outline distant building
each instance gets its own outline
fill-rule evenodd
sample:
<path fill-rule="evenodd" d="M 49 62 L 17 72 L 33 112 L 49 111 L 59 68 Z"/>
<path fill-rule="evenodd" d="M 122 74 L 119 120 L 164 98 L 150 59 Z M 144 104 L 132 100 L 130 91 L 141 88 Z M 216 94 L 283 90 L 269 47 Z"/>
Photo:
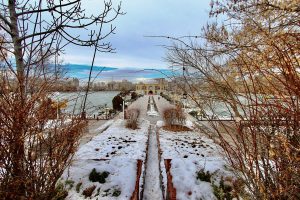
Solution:
<path fill-rule="evenodd" d="M 166 91 L 167 87 L 167 82 L 162 78 L 158 79 L 154 79 L 153 81 L 145 83 L 141 82 L 137 84 L 136 85 L 136 93 L 141 94 L 160 94 L 161 92 L 164 93 Z"/>

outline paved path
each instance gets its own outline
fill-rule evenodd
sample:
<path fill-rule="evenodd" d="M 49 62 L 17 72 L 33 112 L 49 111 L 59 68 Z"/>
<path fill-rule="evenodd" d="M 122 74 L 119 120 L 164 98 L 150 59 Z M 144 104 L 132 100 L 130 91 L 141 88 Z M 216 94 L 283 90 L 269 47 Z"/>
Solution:
<path fill-rule="evenodd" d="M 160 162 L 158 158 L 158 147 L 156 133 L 156 124 L 158 120 L 162 120 L 161 116 L 160 115 L 156 116 L 150 116 L 145 113 L 145 115 L 141 115 L 141 117 L 145 118 L 145 119 L 150 121 L 151 125 L 150 127 L 148 148 L 147 157 L 145 183 L 143 200 L 162 200 L 163 196 L 162 191 L 160 185 L 160 180 L 159 176 L 160 176 L 159 164 Z M 145 96 L 147 97 L 147 102 L 146 107 L 148 103 L 149 96 Z"/>
<path fill-rule="evenodd" d="M 149 143 L 147 155 L 147 165 L 145 181 L 144 194 L 144 200 L 161 200 L 163 199 L 162 192 L 160 185 L 160 181 L 159 176 L 160 176 L 159 165 L 160 162 L 158 158 L 158 150 L 156 134 L 155 129 L 156 131 L 156 129 L 152 124 L 150 128 Z"/>
<path fill-rule="evenodd" d="M 158 99 L 159 95 L 153 95 L 154 101 L 157 105 L 159 115 L 155 116 L 151 116 L 147 115 L 148 101 L 152 96 L 145 95 L 134 102 L 127 109 L 140 109 L 140 118 L 150 121 L 149 142 L 148 147 L 147 158 L 146 169 L 145 182 L 143 198 L 145 200 L 162 200 L 163 196 L 162 191 L 160 185 L 160 176 L 159 165 L 160 161 L 158 158 L 158 148 L 156 132 L 156 127 L 157 121 L 162 120 L 161 114 L 162 114 L 164 109 L 171 106 L 170 103 L 161 97 Z M 121 114 L 115 118 L 123 118 L 123 113 L 119 113 Z"/>
<path fill-rule="evenodd" d="M 146 116 L 147 110 L 147 106 L 149 97 L 145 95 L 145 96 L 139 98 L 134 102 L 130 105 L 129 105 L 128 109 L 139 109 L 140 111 L 140 117 L 142 118 Z"/>

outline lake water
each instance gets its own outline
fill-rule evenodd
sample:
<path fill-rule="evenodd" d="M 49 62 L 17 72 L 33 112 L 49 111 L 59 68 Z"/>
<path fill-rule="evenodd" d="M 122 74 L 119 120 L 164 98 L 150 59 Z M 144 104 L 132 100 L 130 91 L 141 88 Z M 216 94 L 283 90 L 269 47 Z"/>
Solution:
<path fill-rule="evenodd" d="M 86 103 L 86 111 L 88 115 L 92 115 L 97 113 L 101 109 L 98 107 L 112 107 L 112 99 L 120 92 L 116 91 L 101 91 L 97 92 L 90 92 L 88 95 Z M 64 112 L 69 113 L 79 114 L 81 112 L 85 94 L 85 92 L 73 92 L 63 93 L 61 92 L 53 98 L 56 100 L 63 101 L 63 100 L 67 100 L 67 106 L 64 110 Z"/>

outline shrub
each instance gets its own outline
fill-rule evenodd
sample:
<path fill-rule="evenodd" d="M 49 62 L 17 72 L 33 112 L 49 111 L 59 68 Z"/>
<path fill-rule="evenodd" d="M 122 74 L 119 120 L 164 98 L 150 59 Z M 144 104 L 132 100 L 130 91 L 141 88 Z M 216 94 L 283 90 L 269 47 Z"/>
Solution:
<path fill-rule="evenodd" d="M 116 197 L 120 196 L 121 192 L 122 191 L 118 189 L 114 189 L 114 192 L 113 190 L 112 196 Z"/>
<path fill-rule="evenodd" d="M 93 169 L 89 175 L 89 180 L 93 182 L 105 183 L 106 181 L 105 179 L 109 176 L 109 172 L 103 171 L 105 172 L 100 173 L 99 171 L 98 173 L 94 167 Z"/>
<path fill-rule="evenodd" d="M 122 88 L 120 93 L 118 94 L 121 96 L 125 96 L 130 94 L 130 90 L 126 90 L 125 88 Z"/>
<path fill-rule="evenodd" d="M 86 198 L 91 196 L 96 187 L 95 185 L 92 186 L 87 188 L 83 191 L 82 195 L 86 196 L 84 197 Z"/>
<path fill-rule="evenodd" d="M 179 106 L 174 107 L 176 108 L 168 108 L 164 110 L 163 115 L 164 120 L 166 125 L 168 126 L 179 125 L 184 125 L 185 123 L 186 117 L 181 107 Z"/>
<path fill-rule="evenodd" d="M 176 109 L 176 115 L 177 123 L 181 125 L 184 125 L 186 121 L 186 117 L 184 112 L 182 108 L 183 107 L 177 106 Z"/>
<path fill-rule="evenodd" d="M 131 95 L 131 99 L 135 100 L 139 97 L 138 96 L 136 92 L 132 92 Z"/>
<path fill-rule="evenodd" d="M 167 108 L 169 109 L 165 109 L 163 112 L 163 116 L 165 123 L 167 126 L 174 125 L 176 122 L 176 116 L 175 109 L 173 108 Z"/>
<path fill-rule="evenodd" d="M 140 110 L 136 109 L 129 109 L 131 110 L 127 110 L 126 114 L 125 118 L 126 116 L 126 127 L 134 130 L 138 128 L 138 119 L 140 112 Z"/>
<path fill-rule="evenodd" d="M 204 169 L 201 169 L 201 170 L 197 172 L 197 179 L 202 180 L 200 181 L 211 182 L 211 176 L 212 176 L 209 171 L 206 171 L 205 173 Z"/>
<path fill-rule="evenodd" d="M 213 188 L 213 193 L 218 200 L 223 200 L 225 195 L 224 192 L 221 187 L 217 187 L 219 186 L 213 184 L 212 186 Z"/>
<path fill-rule="evenodd" d="M 112 101 L 113 109 L 116 110 L 121 111 L 122 110 L 122 106 L 123 100 L 121 96 L 119 95 L 118 95 L 114 97 Z"/>

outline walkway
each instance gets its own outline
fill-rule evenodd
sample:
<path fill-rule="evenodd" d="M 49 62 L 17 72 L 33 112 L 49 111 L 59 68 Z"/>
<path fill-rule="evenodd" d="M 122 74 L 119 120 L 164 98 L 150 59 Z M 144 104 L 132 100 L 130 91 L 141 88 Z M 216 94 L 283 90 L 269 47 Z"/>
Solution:
<path fill-rule="evenodd" d="M 159 164 L 160 162 L 158 158 L 158 148 L 156 132 L 156 127 L 157 121 L 163 120 L 161 116 L 164 109 L 171 106 L 171 104 L 163 98 L 161 96 L 158 100 L 159 95 L 154 95 L 150 96 L 146 95 L 133 102 L 127 109 L 140 109 L 140 118 L 150 121 L 149 139 L 147 157 L 146 170 L 144 190 L 143 197 L 144 200 L 163 200 L 163 194 L 161 189 Z M 158 114 L 157 116 L 153 115 L 147 115 L 148 102 L 150 97 L 153 97 L 155 103 L 157 104 Z M 120 118 L 124 117 L 122 113 L 118 117 Z"/>
<path fill-rule="evenodd" d="M 163 196 L 162 191 L 160 185 L 160 180 L 159 176 L 160 176 L 159 164 L 160 162 L 158 158 L 158 147 L 156 133 L 156 122 L 162 118 L 159 116 L 148 116 L 147 114 L 143 116 L 140 116 L 150 121 L 151 125 L 150 127 L 149 138 L 148 150 L 147 155 L 146 172 L 145 181 L 144 194 L 143 199 L 146 200 L 159 200 L 163 199 Z M 146 106 L 148 104 L 148 100 L 147 102 Z"/>

